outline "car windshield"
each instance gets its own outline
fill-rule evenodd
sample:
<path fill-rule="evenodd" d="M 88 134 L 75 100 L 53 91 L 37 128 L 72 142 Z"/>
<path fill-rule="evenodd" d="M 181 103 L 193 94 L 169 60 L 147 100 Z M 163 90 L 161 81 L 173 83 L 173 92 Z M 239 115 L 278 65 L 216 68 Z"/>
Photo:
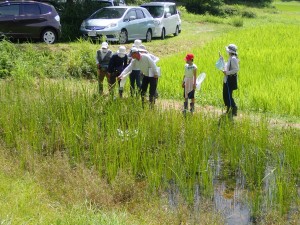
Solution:
<path fill-rule="evenodd" d="M 164 14 L 164 7 L 162 6 L 142 6 L 145 8 L 149 11 L 153 18 L 161 18 Z"/>
<path fill-rule="evenodd" d="M 90 19 L 117 19 L 122 17 L 126 10 L 126 8 L 102 8 L 91 16 Z"/>

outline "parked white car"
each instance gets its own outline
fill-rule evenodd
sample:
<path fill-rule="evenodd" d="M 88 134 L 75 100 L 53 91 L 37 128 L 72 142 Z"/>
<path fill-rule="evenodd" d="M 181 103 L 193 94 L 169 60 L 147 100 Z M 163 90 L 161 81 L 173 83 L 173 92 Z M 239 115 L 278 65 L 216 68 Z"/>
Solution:
<path fill-rule="evenodd" d="M 84 37 L 89 37 L 92 39 L 98 39 L 102 37 L 107 41 L 117 41 L 121 44 L 123 44 L 130 40 L 140 39 L 145 40 L 148 42 L 152 40 L 152 38 L 155 28 L 155 22 L 153 18 L 149 12 L 144 8 L 140 7 L 126 6 L 114 6 L 110 7 L 105 7 L 99 10 L 94 13 L 88 18 L 81 23 L 80 31 Z"/>
<path fill-rule="evenodd" d="M 162 39 L 164 39 L 166 35 L 173 34 L 176 36 L 181 32 L 181 21 L 180 16 L 176 7 L 176 4 L 171 2 L 152 2 L 148 3 L 145 3 L 140 6 L 148 10 L 155 20 L 155 24 L 156 26 L 155 30 L 153 34 L 153 37 L 159 37 Z"/>

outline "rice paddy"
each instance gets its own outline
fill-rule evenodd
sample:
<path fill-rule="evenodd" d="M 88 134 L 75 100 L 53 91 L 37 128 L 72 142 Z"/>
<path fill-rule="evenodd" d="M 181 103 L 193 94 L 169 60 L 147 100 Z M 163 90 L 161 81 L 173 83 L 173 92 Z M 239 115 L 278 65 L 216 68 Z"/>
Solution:
<path fill-rule="evenodd" d="M 28 182 L 26 192 L 37 192 L 41 189 L 46 190 L 44 194 L 58 202 L 72 202 L 66 183 L 60 186 L 65 178 L 60 171 L 54 178 L 47 174 L 39 175 L 39 165 L 33 165 L 35 157 L 53 158 L 58 155 L 68 159 L 62 162 L 70 165 L 70 176 L 81 176 L 71 171 L 79 171 L 80 165 L 94 172 L 83 176 L 100 182 L 96 184 L 77 184 L 80 190 L 81 185 L 95 188 L 95 192 L 85 191 L 82 198 L 96 211 L 110 202 L 130 205 L 138 185 L 145 183 L 143 190 L 147 195 L 146 200 L 160 198 L 167 201 L 165 207 L 170 215 L 177 215 L 172 219 L 166 219 L 162 224 L 172 224 L 182 222 L 188 224 L 221 224 L 268 224 L 298 224 L 299 218 L 300 130 L 294 127 L 270 126 L 270 120 L 277 118 L 287 122 L 299 123 L 300 101 L 298 92 L 300 64 L 297 60 L 300 30 L 297 24 L 266 24 L 249 28 L 240 28 L 222 35 L 218 35 L 202 44 L 174 54 L 161 57 L 159 64 L 164 74 L 159 81 L 159 102 L 166 100 L 180 104 L 182 100 L 182 89 L 180 85 L 184 63 L 183 58 L 187 52 L 194 52 L 199 72 L 205 72 L 207 76 L 197 96 L 197 112 L 184 118 L 177 107 L 163 107 L 158 103 L 154 109 L 142 107 L 140 99 L 127 97 L 113 100 L 106 96 L 97 96 L 97 83 L 91 82 L 94 72 L 94 51 L 97 46 L 88 42 L 73 43 L 71 48 L 60 47 L 60 52 L 44 46 L 40 48 L 32 44 L 17 45 L 6 42 L 0 43 L 5 52 L 0 58 L 1 68 L 0 97 L 0 135 L 3 148 L 16 158 L 21 169 L 36 177 L 34 182 Z M 225 119 L 219 124 L 222 107 L 222 76 L 215 66 L 219 50 L 225 55 L 224 46 L 230 43 L 237 43 L 240 60 L 239 89 L 235 94 L 241 114 L 234 122 Z M 112 218 L 111 223 L 129 224 L 130 216 L 120 213 L 116 216 L 112 210 L 107 215 Z M 87 214 L 88 219 L 78 218 L 79 223 L 109 223 L 103 213 L 101 218 Z M 15 224 L 22 220 L 14 220 L 14 216 L 3 209 L 0 213 L 0 221 Z M 214 206 L 209 209 L 221 218 L 210 216 L 210 221 L 205 220 L 206 214 L 202 212 L 208 202 Z M 134 224 L 149 224 L 149 220 L 135 218 Z M 72 212 L 81 212 L 75 201 L 67 207 L 75 207 Z M 49 218 L 55 218 L 55 211 L 51 209 Z M 39 221 L 38 216 L 32 213 L 33 221 Z M 204 111 L 209 106 L 215 109 L 211 112 Z M 187 206 L 185 214 L 181 212 L 183 206 Z M 57 217 L 56 223 L 60 224 L 61 218 Z M 74 196 L 81 195 L 74 191 Z"/>

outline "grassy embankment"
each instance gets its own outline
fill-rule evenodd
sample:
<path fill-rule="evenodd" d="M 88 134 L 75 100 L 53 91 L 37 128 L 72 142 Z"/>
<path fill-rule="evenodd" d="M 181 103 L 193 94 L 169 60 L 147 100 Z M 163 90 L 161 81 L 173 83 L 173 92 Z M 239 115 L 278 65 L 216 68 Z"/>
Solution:
<path fill-rule="evenodd" d="M 209 224 L 220 224 L 224 219 L 212 209 L 212 203 L 208 200 L 212 195 L 217 163 L 221 158 L 223 171 L 218 179 L 238 179 L 240 173 L 246 181 L 247 199 L 253 218 L 262 223 L 269 222 L 284 224 L 289 214 L 291 223 L 297 223 L 299 219 L 293 210 L 299 206 L 299 196 L 297 188 L 299 184 L 299 130 L 289 129 L 269 129 L 264 119 L 253 124 L 247 116 L 233 124 L 225 124 L 218 129 L 216 116 L 199 113 L 184 120 L 179 112 L 174 109 L 149 111 L 141 109 L 140 101 L 129 99 L 112 102 L 96 96 L 96 84 L 81 80 L 58 79 L 94 75 L 94 53 L 98 46 L 86 42 L 54 46 L 24 44 L 16 46 L 2 41 L 1 46 L 7 52 L 1 56 L 2 76 L 8 76 L 1 83 L 1 183 L 0 220 L 5 224 L 152 224 L 198 223 Z M 299 21 L 299 15 L 294 13 L 271 14 L 263 10 L 251 9 L 257 11 L 258 18 L 243 20 L 244 27 L 229 26 L 232 20 L 189 15 L 183 15 L 184 22 L 183 33 L 177 38 L 168 38 L 163 41 L 157 40 L 146 46 L 161 58 L 160 65 L 165 73 L 159 84 L 162 98 L 181 100 L 180 80 L 184 54 L 191 51 L 196 55 L 196 63 L 208 76 L 202 88 L 198 103 L 221 107 L 220 77 L 214 65 L 218 51 L 231 42 L 238 44 L 241 61 L 240 88 L 236 96 L 242 111 L 263 112 L 269 115 L 293 119 L 299 116 L 299 95 L 295 95 L 299 82 L 299 65 L 294 59 L 297 55 L 293 46 L 298 46 L 299 26 L 294 21 Z M 201 204 L 193 208 L 195 189 L 199 185 L 201 192 Z M 170 198 L 167 190 L 176 192 L 176 208 L 169 204 Z M 202 22 L 209 19 L 220 21 L 216 24 Z M 234 29 L 234 33 L 222 34 L 229 29 Z M 49 82 L 45 77 L 58 78 Z M 266 175 L 268 169 L 274 172 Z"/>

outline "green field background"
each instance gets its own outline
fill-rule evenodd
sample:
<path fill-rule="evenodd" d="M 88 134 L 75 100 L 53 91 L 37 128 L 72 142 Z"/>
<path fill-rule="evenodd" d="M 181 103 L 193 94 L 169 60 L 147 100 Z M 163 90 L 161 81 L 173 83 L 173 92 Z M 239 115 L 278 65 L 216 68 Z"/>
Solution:
<path fill-rule="evenodd" d="M 198 73 L 205 72 L 207 76 L 202 86 L 201 90 L 197 95 L 199 105 L 212 105 L 222 107 L 222 83 L 223 75 L 215 66 L 218 56 L 219 50 L 226 59 L 225 46 L 231 43 L 235 43 L 238 47 L 238 56 L 240 60 L 239 85 L 239 89 L 235 93 L 238 104 L 242 110 L 261 112 L 266 112 L 277 115 L 284 116 L 294 116 L 296 117 L 300 115 L 300 95 L 296 93 L 300 86 L 300 64 L 298 59 L 300 39 L 299 41 L 300 31 L 299 26 L 291 25 L 268 25 L 254 28 L 235 31 L 213 40 L 202 48 L 196 48 L 191 51 L 195 54 L 195 63 L 198 67 Z M 163 76 L 159 82 L 159 87 L 164 98 L 173 98 L 178 99 L 182 98 L 182 92 L 181 83 L 183 75 L 184 59 L 185 53 L 182 53 L 162 59 L 160 63 L 163 72 Z"/>

